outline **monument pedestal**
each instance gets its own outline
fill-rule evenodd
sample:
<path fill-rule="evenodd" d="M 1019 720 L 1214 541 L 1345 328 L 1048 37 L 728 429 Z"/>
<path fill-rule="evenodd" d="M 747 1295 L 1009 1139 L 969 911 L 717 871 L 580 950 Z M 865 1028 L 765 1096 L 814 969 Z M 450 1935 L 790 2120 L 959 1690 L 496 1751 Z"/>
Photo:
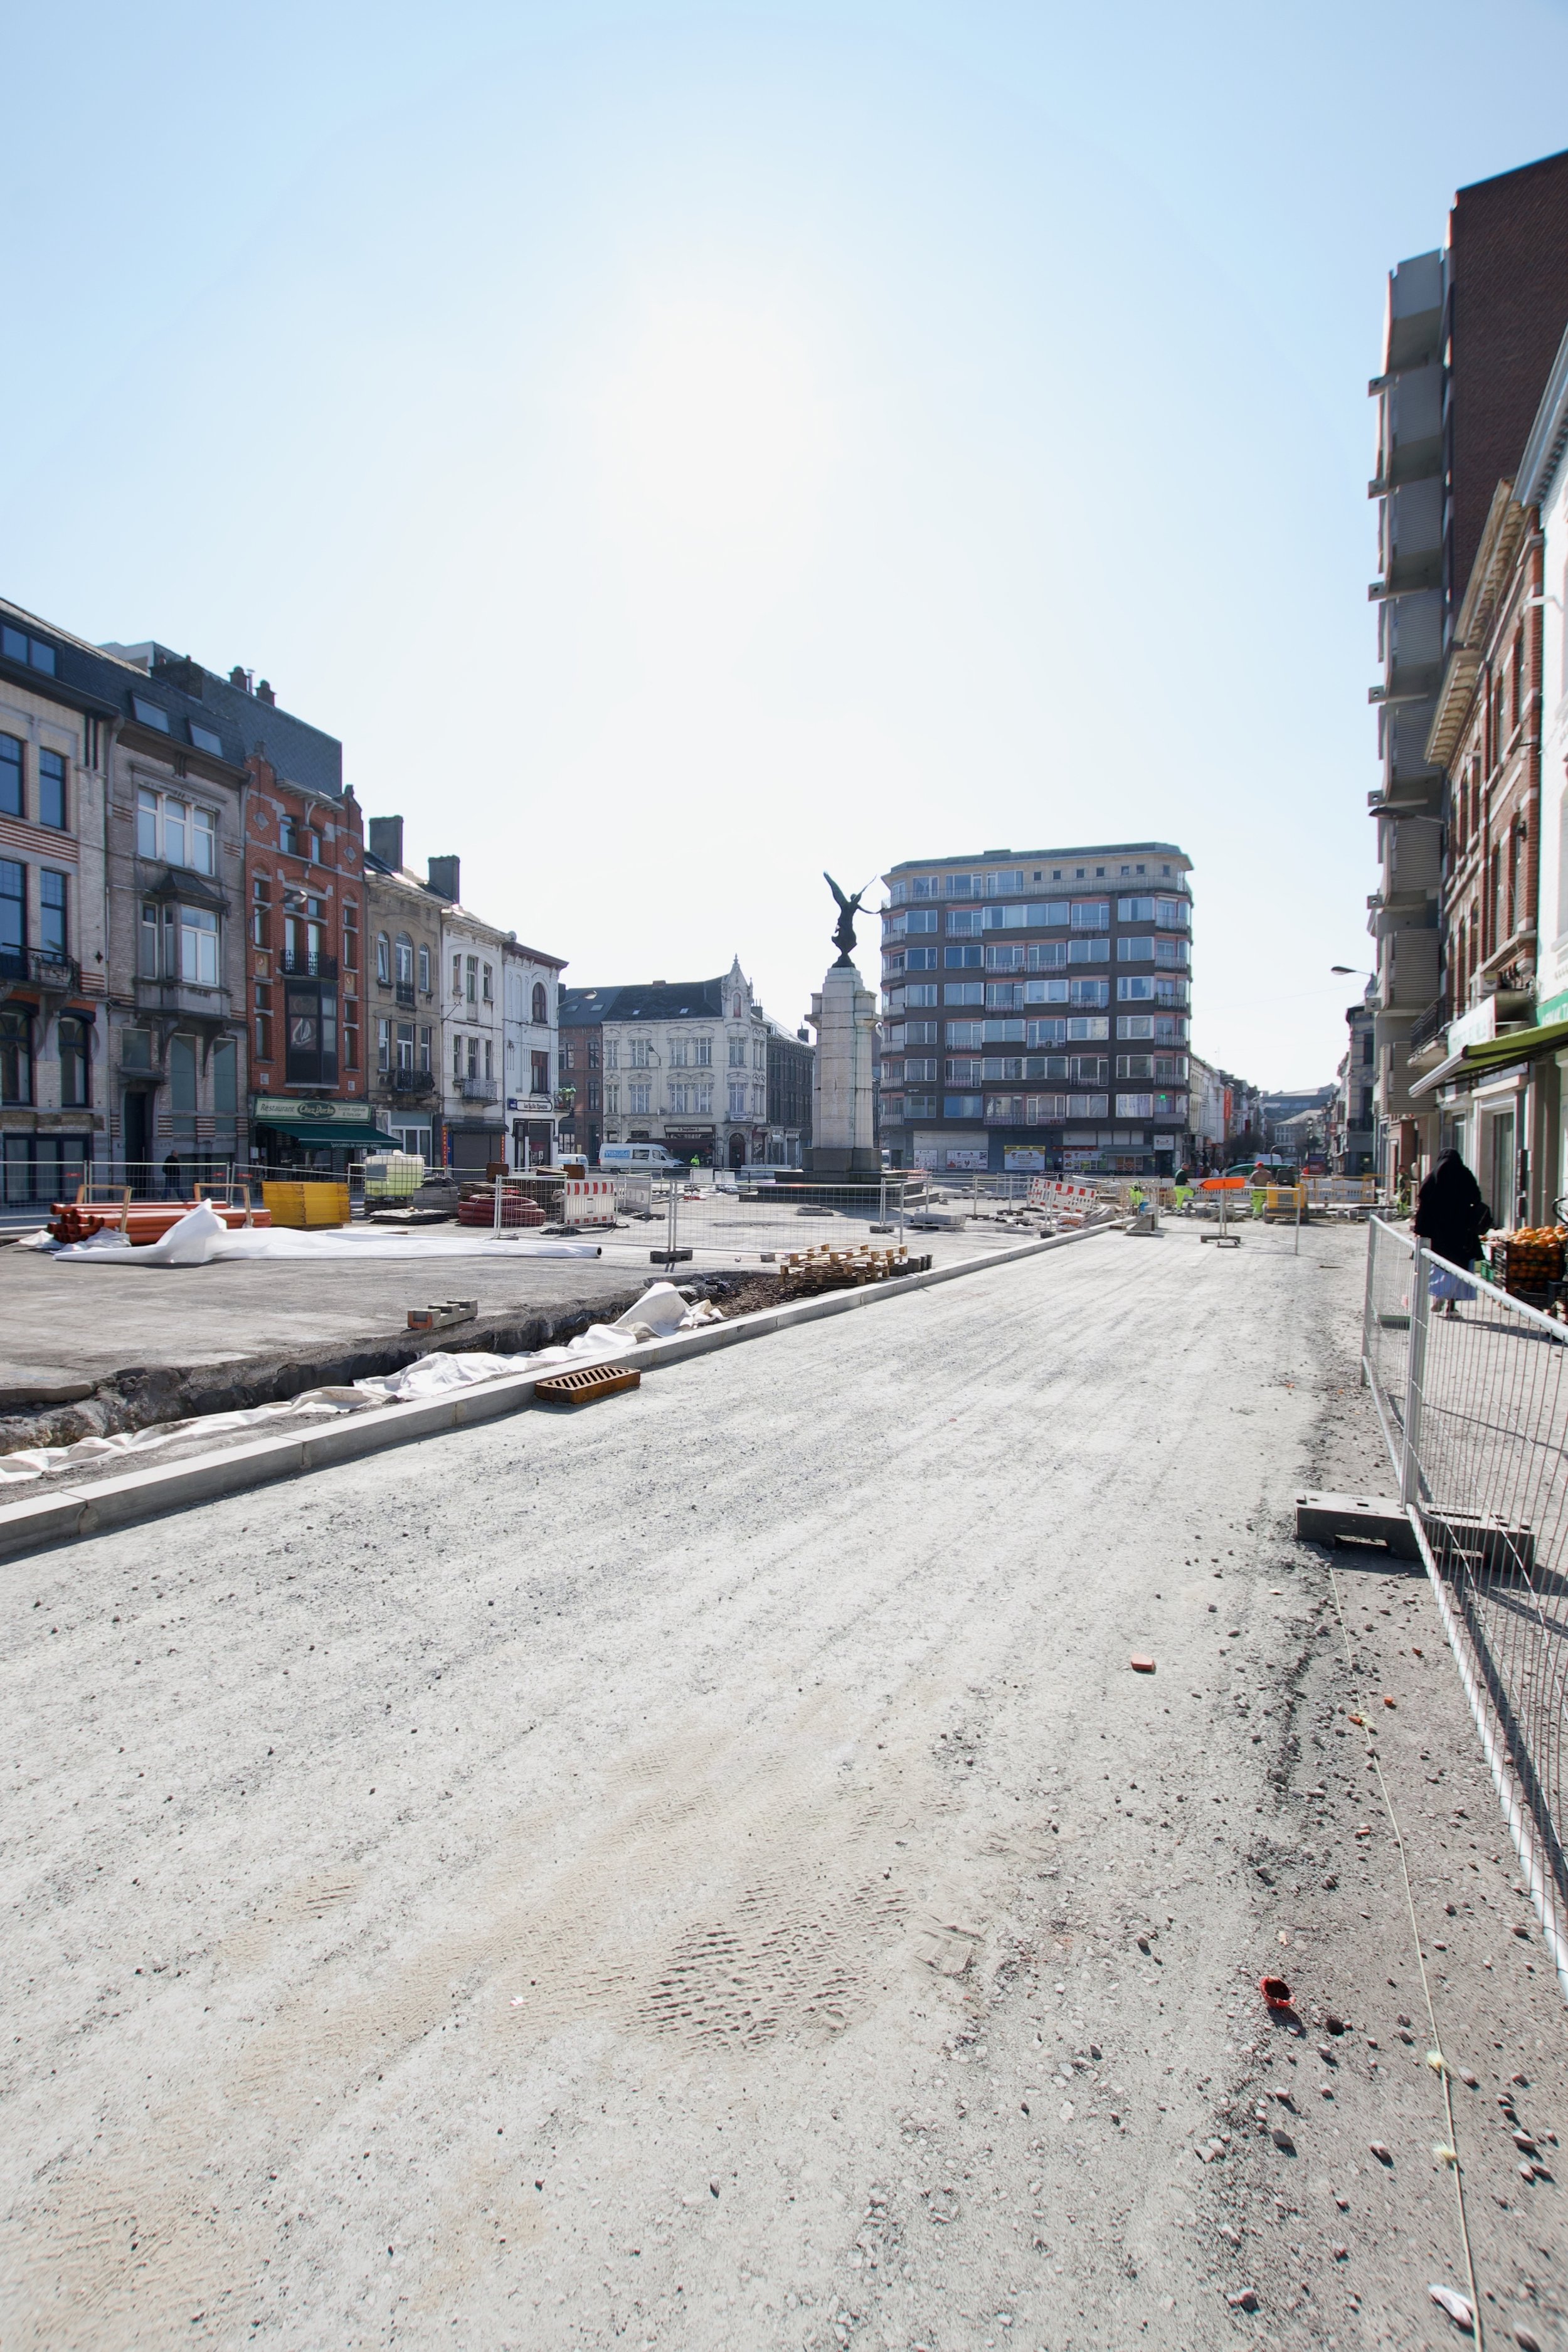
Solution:
<path fill-rule="evenodd" d="M 856 967 L 843 958 L 826 973 L 822 990 L 813 997 L 809 1021 L 818 1035 L 813 1081 L 813 1141 L 804 1161 L 810 1177 L 819 1182 L 847 1184 L 879 1183 L 882 1173 L 880 1154 L 874 1142 L 874 1039 L 877 1015 L 875 992 L 866 987 Z"/>

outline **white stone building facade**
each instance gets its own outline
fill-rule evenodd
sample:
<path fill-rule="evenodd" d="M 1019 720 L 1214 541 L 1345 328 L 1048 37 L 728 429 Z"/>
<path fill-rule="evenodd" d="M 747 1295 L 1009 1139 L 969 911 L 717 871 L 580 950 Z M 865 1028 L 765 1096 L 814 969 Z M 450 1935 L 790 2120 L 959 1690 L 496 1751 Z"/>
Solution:
<path fill-rule="evenodd" d="M 559 1112 L 555 1096 L 560 1076 L 560 978 L 565 961 L 508 938 L 502 954 L 504 1064 L 509 1164 L 517 1169 L 550 1164 L 555 1159 Z"/>

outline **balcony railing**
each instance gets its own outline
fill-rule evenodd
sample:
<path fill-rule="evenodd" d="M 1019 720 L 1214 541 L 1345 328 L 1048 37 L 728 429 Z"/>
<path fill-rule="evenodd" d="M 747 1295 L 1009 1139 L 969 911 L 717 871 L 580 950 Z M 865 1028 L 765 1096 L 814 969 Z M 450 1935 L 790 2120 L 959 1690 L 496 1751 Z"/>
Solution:
<path fill-rule="evenodd" d="M 460 1081 L 459 1091 L 464 1100 L 489 1103 L 498 1099 L 498 1086 L 494 1079 L 467 1075 Z"/>
<path fill-rule="evenodd" d="M 172 1012 L 189 1017 L 228 1021 L 231 996 L 226 987 L 204 985 L 177 979 L 158 980 L 138 977 L 135 982 L 135 999 L 137 1010 Z"/>
<path fill-rule="evenodd" d="M 1441 1042 L 1446 1034 L 1447 1017 L 1444 1000 L 1440 998 L 1426 1008 L 1413 1024 L 1408 1040 L 1407 1052 L 1413 1054 Z"/>
<path fill-rule="evenodd" d="M 0 982 L 24 982 L 44 990 L 72 992 L 79 986 L 79 971 L 75 960 L 38 949 L 8 949 L 0 951 Z"/>
<path fill-rule="evenodd" d="M 284 950 L 279 958 L 279 969 L 283 977 L 306 977 L 334 981 L 338 978 L 338 962 L 335 957 L 324 954 L 312 954 L 299 950 Z"/>
<path fill-rule="evenodd" d="M 401 1097 L 422 1097 L 433 1092 L 435 1085 L 435 1075 L 431 1071 L 409 1067 L 396 1066 L 378 1071 L 378 1083 L 384 1088 Z"/>

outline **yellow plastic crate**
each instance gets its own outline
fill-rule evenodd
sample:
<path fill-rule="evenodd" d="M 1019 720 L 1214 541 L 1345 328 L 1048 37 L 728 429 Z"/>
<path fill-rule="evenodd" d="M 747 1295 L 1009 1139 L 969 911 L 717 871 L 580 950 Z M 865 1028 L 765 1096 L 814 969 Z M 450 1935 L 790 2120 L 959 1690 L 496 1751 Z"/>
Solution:
<path fill-rule="evenodd" d="M 263 1202 L 274 1226 L 300 1229 L 310 1227 L 337 1227 L 351 1222 L 348 1184 L 329 1180 L 266 1182 L 262 1188 Z"/>

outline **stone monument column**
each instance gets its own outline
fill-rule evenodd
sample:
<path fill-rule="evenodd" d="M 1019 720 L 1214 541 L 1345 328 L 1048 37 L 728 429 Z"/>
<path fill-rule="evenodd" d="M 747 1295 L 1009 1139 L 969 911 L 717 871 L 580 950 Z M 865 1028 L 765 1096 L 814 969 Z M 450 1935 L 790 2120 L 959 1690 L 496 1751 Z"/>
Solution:
<path fill-rule="evenodd" d="M 849 902 L 826 876 L 839 908 L 841 919 L 833 936 L 841 951 L 813 999 L 809 1018 L 817 1038 L 813 1081 L 813 1139 L 805 1164 L 811 1175 L 825 1181 L 860 1182 L 881 1178 L 880 1154 L 874 1142 L 874 1036 L 877 1016 L 876 993 L 866 987 L 849 954 L 855 944 L 853 916 L 859 908 L 859 893 Z"/>

